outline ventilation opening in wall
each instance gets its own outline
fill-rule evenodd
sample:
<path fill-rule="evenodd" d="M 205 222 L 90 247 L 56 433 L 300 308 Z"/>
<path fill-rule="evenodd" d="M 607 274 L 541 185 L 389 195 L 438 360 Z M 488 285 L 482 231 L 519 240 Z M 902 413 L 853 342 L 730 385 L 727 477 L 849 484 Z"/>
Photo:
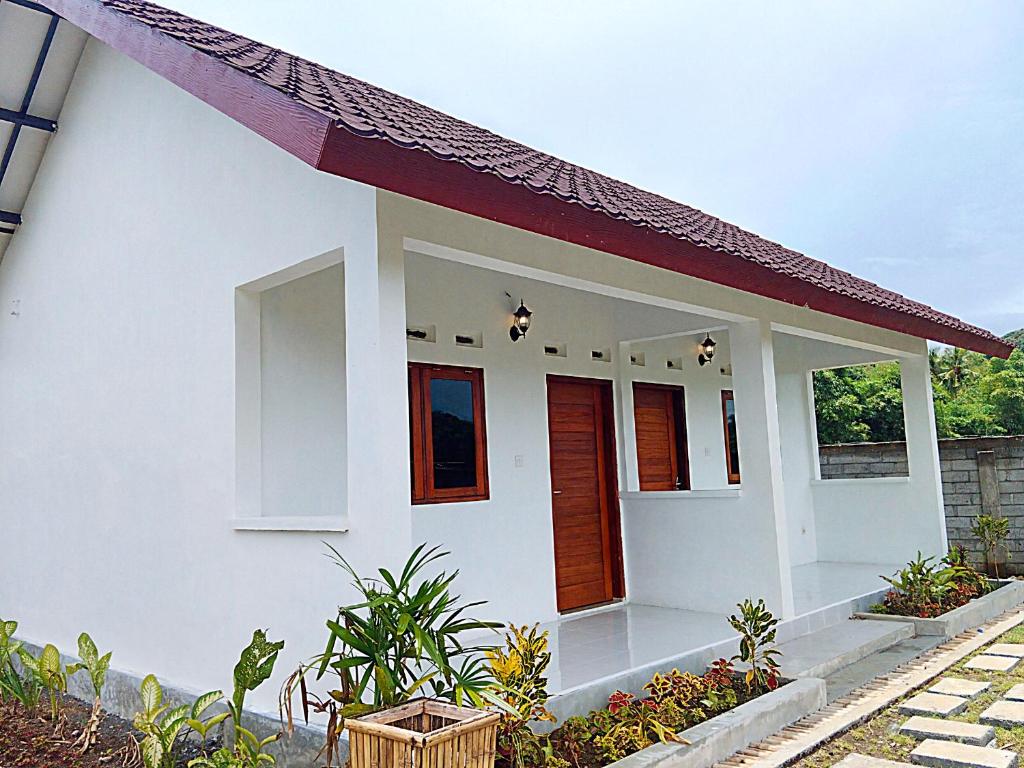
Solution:
<path fill-rule="evenodd" d="M 604 362 L 611 362 L 611 354 L 610 349 L 606 348 L 602 349 L 591 350 L 591 358 L 593 361 Z"/>
<path fill-rule="evenodd" d="M 645 354 L 642 352 L 634 352 L 630 354 L 630 361 L 631 365 L 640 367 L 644 367 L 646 365 L 645 360 Z"/>
<path fill-rule="evenodd" d="M 428 342 L 432 343 L 436 342 L 436 326 L 432 325 L 424 326 L 415 326 L 409 325 L 406 332 L 408 339 Z"/>
<path fill-rule="evenodd" d="M 544 354 L 548 356 L 557 357 L 566 357 L 566 346 L 564 343 L 546 342 L 544 344 Z"/>
<path fill-rule="evenodd" d="M 669 370 L 678 371 L 682 371 L 682 358 L 681 357 L 677 358 L 670 358 L 666 360 L 666 368 Z"/>
<path fill-rule="evenodd" d="M 478 331 L 471 333 L 459 333 L 455 335 L 454 339 L 456 346 L 466 347 L 481 348 L 483 345 L 482 332 Z"/>

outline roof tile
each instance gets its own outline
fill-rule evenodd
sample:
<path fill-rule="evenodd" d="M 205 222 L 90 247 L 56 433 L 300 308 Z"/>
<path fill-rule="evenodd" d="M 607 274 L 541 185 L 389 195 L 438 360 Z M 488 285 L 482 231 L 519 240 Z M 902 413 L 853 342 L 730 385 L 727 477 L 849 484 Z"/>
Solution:
<path fill-rule="evenodd" d="M 338 125 L 360 136 L 383 139 L 407 148 L 425 151 L 440 159 L 459 162 L 479 172 L 494 174 L 509 182 L 520 184 L 537 193 L 550 195 L 660 233 L 720 251 L 858 301 L 911 315 L 988 340 L 999 340 L 993 334 L 827 264 L 784 247 L 699 210 L 567 162 L 342 73 L 143 0 L 102 0 L 104 5 L 218 59 L 335 121 Z"/>

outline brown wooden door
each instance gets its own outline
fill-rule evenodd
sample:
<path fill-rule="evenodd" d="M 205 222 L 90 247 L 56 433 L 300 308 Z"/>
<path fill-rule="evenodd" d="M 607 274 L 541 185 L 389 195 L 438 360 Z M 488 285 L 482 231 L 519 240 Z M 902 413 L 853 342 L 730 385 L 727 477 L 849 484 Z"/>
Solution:
<path fill-rule="evenodd" d="M 618 504 L 614 457 L 614 429 L 611 408 L 611 382 L 548 376 L 548 405 L 554 547 L 558 610 L 564 611 L 605 602 L 622 595 L 621 548 L 617 514 Z"/>

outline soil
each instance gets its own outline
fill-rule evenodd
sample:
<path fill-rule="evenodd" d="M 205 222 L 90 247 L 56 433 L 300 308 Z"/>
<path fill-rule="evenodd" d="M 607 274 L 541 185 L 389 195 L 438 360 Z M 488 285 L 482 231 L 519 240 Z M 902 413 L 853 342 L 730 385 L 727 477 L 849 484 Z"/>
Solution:
<path fill-rule="evenodd" d="M 15 703 L 0 704 L 0 768 L 124 768 L 138 768 L 142 765 L 133 737 L 142 738 L 129 722 L 117 716 L 105 713 L 98 731 L 96 743 L 83 755 L 74 744 L 89 718 L 92 707 L 70 696 L 63 696 L 61 702 L 60 729 L 50 718 L 49 708 L 44 696 L 38 711 L 30 713 Z M 184 768 L 188 761 L 199 756 L 197 745 L 186 744 L 177 765 Z"/>

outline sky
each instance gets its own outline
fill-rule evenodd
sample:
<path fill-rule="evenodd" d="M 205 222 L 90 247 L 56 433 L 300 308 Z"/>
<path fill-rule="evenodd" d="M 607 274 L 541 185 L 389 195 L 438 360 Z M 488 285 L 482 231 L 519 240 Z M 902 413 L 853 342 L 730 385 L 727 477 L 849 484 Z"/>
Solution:
<path fill-rule="evenodd" d="M 1024 328 L 1024 4 L 1018 0 L 857 0 L 744 1 L 702 0 L 518 0 L 511 2 L 452 0 L 162 0 L 163 4 L 346 72 L 542 150 L 695 207 L 998 333 Z"/>

